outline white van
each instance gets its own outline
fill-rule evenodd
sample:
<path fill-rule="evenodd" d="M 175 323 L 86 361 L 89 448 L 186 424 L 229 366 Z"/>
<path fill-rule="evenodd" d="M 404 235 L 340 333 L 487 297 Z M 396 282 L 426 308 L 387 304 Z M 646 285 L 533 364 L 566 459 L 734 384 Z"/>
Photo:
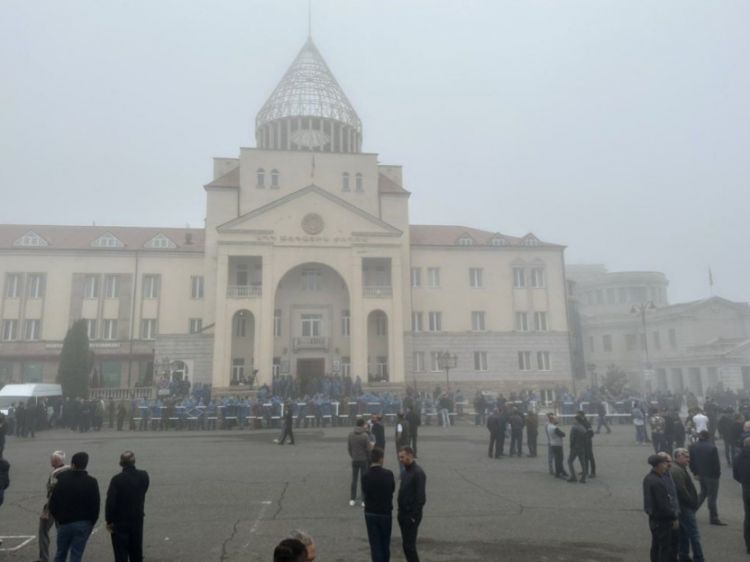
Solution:
<path fill-rule="evenodd" d="M 29 384 L 6 384 L 0 391 L 0 411 L 7 416 L 9 407 L 13 403 L 26 402 L 30 399 L 34 399 L 34 403 L 38 398 L 62 397 L 62 392 L 61 385 L 57 384 L 50 384 L 33 383 Z"/>

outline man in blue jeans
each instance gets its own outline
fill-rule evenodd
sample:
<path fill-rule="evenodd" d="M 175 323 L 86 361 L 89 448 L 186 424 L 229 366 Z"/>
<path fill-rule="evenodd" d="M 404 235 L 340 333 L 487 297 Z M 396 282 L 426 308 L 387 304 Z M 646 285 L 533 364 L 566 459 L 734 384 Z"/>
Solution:
<path fill-rule="evenodd" d="M 390 470 L 383 468 L 384 451 L 375 447 L 370 453 L 371 467 L 362 477 L 362 486 L 365 509 L 365 517 L 372 562 L 390 562 L 390 544 L 392 528 L 392 499 L 395 489 L 395 479 L 393 474 Z"/>
<path fill-rule="evenodd" d="M 70 562 L 80 562 L 87 542 L 99 515 L 100 507 L 100 495 L 97 480 L 87 474 L 86 470 L 89 458 L 86 452 L 78 452 L 71 458 L 71 470 L 61 474 L 49 500 L 49 510 L 54 519 L 58 523 L 57 540 L 57 551 L 53 562 L 65 562 L 70 551 Z"/>
<path fill-rule="evenodd" d="M 691 477 L 687 469 L 689 465 L 690 457 L 689 452 L 682 447 L 674 450 L 674 463 L 670 470 L 676 489 L 679 506 L 679 528 L 678 561 L 685 561 L 690 560 L 689 554 L 691 546 L 693 551 L 692 562 L 704 562 L 701 541 L 696 519 L 695 512 L 698 506 L 698 493 Z"/>

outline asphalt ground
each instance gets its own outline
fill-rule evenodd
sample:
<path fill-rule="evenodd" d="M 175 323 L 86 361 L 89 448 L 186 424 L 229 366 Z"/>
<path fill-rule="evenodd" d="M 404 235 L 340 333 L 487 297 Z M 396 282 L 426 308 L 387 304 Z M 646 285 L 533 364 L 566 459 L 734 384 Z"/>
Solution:
<path fill-rule="evenodd" d="M 146 560 L 199 562 L 270 561 L 274 545 L 295 527 L 307 530 L 317 539 L 319 561 L 367 561 L 369 553 L 362 507 L 349 507 L 350 464 L 346 450 L 347 428 L 296 430 L 296 446 L 275 446 L 276 430 L 192 432 L 103 432 L 82 434 L 60 429 L 41 433 L 34 439 L 8 438 L 5 455 L 11 464 L 11 483 L 0 511 L 0 535 L 7 537 L 0 551 L 0 560 L 29 561 L 36 560 L 38 514 L 43 503 L 49 453 L 60 447 L 70 455 L 82 449 L 91 454 L 89 473 L 98 479 L 103 499 L 109 480 L 118 470 L 118 455 L 127 448 L 136 451 L 138 467 L 148 470 L 152 483 L 147 497 L 144 546 Z M 477 560 L 615 562 L 648 560 L 650 536 L 642 507 L 641 480 L 650 468 L 645 461 L 651 449 L 634 443 L 632 426 L 616 426 L 612 435 L 596 435 L 597 478 L 584 485 L 557 480 L 548 474 L 546 448 L 541 438 L 538 458 L 487 458 L 486 429 L 463 424 L 446 430 L 432 426 L 421 427 L 418 461 L 427 474 L 427 504 L 418 542 L 422 560 L 430 562 L 468 562 Z M 709 526 L 705 506 L 698 516 L 707 560 L 747 560 L 742 537 L 742 506 L 740 489 L 726 468 L 720 487 L 719 512 L 727 527 Z M 100 520 L 83 559 L 98 562 L 113 559 L 108 533 Z M 386 467 L 397 468 L 390 426 L 387 430 Z M 391 559 L 404 560 L 395 517 Z"/>

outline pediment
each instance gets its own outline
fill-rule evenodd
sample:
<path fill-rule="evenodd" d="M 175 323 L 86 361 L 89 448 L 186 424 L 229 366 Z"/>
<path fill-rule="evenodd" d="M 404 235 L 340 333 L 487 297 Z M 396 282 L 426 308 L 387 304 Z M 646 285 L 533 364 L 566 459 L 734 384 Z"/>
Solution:
<path fill-rule="evenodd" d="M 391 225 L 315 185 L 311 185 L 252 211 L 221 225 L 216 229 L 221 233 L 261 233 L 290 237 L 309 236 L 322 237 L 331 240 L 338 238 L 355 236 L 360 237 L 376 236 L 397 237 L 403 233 Z"/>

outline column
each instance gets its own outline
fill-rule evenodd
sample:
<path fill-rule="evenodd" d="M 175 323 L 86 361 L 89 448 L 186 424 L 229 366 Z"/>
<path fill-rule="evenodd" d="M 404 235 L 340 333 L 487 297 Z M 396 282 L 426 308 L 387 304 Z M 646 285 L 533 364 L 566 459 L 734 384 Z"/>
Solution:
<path fill-rule="evenodd" d="M 350 286 L 351 332 L 350 339 L 352 377 L 361 376 L 363 381 L 367 381 L 367 312 L 364 305 L 363 292 L 362 259 L 352 251 L 351 264 Z"/>
<path fill-rule="evenodd" d="M 219 249 L 219 254 L 217 258 L 217 265 L 215 295 L 215 320 L 214 335 L 212 383 L 214 387 L 229 387 L 231 360 L 231 319 L 226 318 L 226 296 L 228 277 L 228 257 L 223 249 Z"/>
<path fill-rule="evenodd" d="M 275 299 L 275 289 L 276 283 L 272 261 L 271 250 L 266 248 L 262 255 L 262 292 L 259 316 L 256 320 L 256 331 L 255 341 L 257 346 L 254 351 L 255 367 L 258 371 L 256 385 L 271 384 L 274 346 L 273 326 Z"/>
<path fill-rule="evenodd" d="M 405 382 L 404 332 L 403 299 L 402 265 L 399 257 L 395 257 L 391 259 L 391 276 L 392 292 L 391 321 L 389 327 L 389 381 L 401 383 Z"/>

